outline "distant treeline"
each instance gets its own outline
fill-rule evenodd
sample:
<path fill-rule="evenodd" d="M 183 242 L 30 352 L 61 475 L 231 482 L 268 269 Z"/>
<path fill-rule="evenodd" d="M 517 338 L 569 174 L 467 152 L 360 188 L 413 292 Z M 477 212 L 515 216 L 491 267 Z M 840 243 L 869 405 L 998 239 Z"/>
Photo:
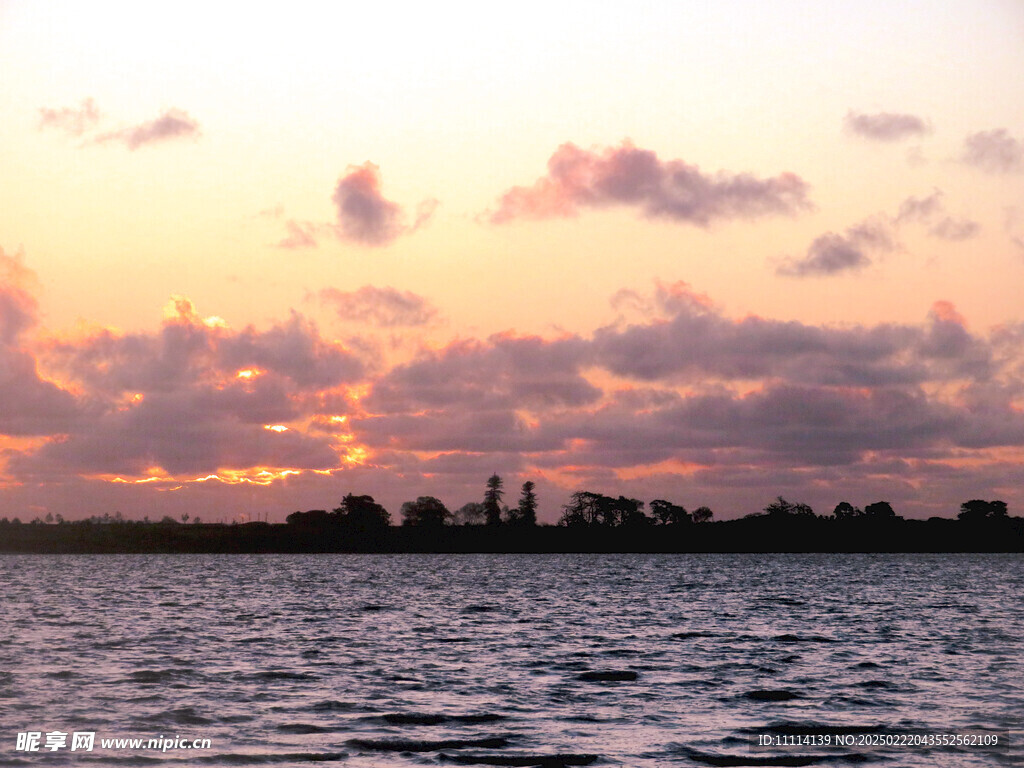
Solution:
<path fill-rule="evenodd" d="M 401 505 L 401 525 L 393 525 L 390 513 L 371 496 L 347 494 L 336 509 L 291 513 L 285 523 L 204 524 L 183 514 L 181 523 L 167 516 L 158 522 L 130 522 L 117 515 L 75 522 L 0 520 L 0 552 L 272 552 L 289 553 L 312 552 L 972 552 L 1024 552 L 1024 518 L 1010 517 L 1005 502 L 977 500 L 963 502 L 956 519 L 935 517 L 923 521 L 900 518 L 888 502 L 878 501 L 859 508 L 843 500 L 827 515 L 818 515 L 807 505 L 778 497 L 758 513 L 734 520 L 714 521 L 714 512 L 703 505 L 692 511 L 663 499 L 651 500 L 646 513 L 644 501 L 579 490 L 571 496 L 556 526 L 536 523 L 537 499 L 533 482 L 524 483 L 518 503 L 513 509 L 502 504 L 502 480 L 497 474 L 488 479 L 482 502 L 470 502 L 452 513 L 435 497 L 425 496 Z"/>

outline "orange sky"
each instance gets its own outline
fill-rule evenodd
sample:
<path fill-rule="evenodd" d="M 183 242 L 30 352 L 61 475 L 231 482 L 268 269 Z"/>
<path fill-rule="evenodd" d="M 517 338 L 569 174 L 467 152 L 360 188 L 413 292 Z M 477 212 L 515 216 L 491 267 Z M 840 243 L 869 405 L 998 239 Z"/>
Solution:
<path fill-rule="evenodd" d="M 466 3 L 328 10 L 305 2 L 242 16 L 191 2 L 160 9 L 113 1 L 72 8 L 45 2 L 0 2 L 0 65 L 4 72 L 0 150 L 0 497 L 7 515 L 190 514 L 214 520 L 335 505 L 345 492 L 372 493 L 396 514 L 402 501 L 430 493 L 455 508 L 482 495 L 487 475 L 503 474 L 512 503 L 521 482 L 536 479 L 547 521 L 576 488 L 713 507 L 721 518 L 755 512 L 780 492 L 826 512 L 843 498 L 862 505 L 885 497 L 905 516 L 951 515 L 966 498 L 1003 498 L 1018 512 L 1024 425 L 1021 289 L 1024 270 L 1024 96 L 1015 80 L 1024 67 L 1024 11 L 1016 1 L 759 4 L 736 0 L 700 8 L 667 2 L 521 4 L 498 11 Z"/>

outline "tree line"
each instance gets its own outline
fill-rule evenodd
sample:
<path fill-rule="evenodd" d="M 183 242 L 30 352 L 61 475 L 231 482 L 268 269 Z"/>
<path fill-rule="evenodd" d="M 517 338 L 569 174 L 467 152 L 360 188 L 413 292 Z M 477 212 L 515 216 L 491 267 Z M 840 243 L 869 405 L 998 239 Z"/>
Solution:
<path fill-rule="evenodd" d="M 430 495 L 402 503 L 400 525 L 404 527 L 437 528 L 447 526 L 526 529 L 537 526 L 538 499 L 535 482 L 528 480 L 523 483 L 515 507 L 504 504 L 504 481 L 496 472 L 487 479 L 481 500 L 466 503 L 453 512 L 440 500 Z M 659 526 L 680 528 L 714 522 L 714 512 L 706 505 L 691 510 L 662 498 L 651 501 L 646 512 L 644 501 L 620 495 L 616 497 L 578 489 L 562 507 L 558 527 L 601 529 L 621 528 L 634 530 Z M 365 536 L 393 526 L 392 515 L 371 496 L 348 493 L 333 510 L 318 509 L 288 514 L 287 524 L 307 527 L 337 527 Z M 838 503 L 828 515 L 817 515 L 809 504 L 790 501 L 779 495 L 759 512 L 747 515 L 740 520 L 795 521 L 854 521 L 877 522 L 901 519 L 888 501 L 877 501 L 858 507 L 845 500 Z M 1005 501 L 974 499 L 961 503 L 957 519 L 969 523 L 1008 519 L 1008 506 Z M 151 520 L 130 521 L 119 513 L 95 516 L 73 524 L 148 524 Z M 35 518 L 30 524 L 72 524 L 59 515 L 47 514 L 45 518 Z M 20 518 L 0 518 L 0 526 L 22 525 Z M 166 516 L 153 524 L 162 526 L 177 525 L 179 521 Z M 201 524 L 200 518 L 181 514 L 181 523 Z"/>
<path fill-rule="evenodd" d="M 506 526 L 521 528 L 537 526 L 538 501 L 535 483 L 529 480 L 523 483 L 518 501 L 514 507 L 503 504 L 504 482 L 496 472 L 487 479 L 481 501 L 468 502 L 452 513 L 438 497 L 422 496 L 401 505 L 401 525 L 418 527 L 469 526 L 495 527 Z M 557 526 L 573 528 L 625 528 L 636 529 L 651 526 L 687 526 L 714 522 L 714 513 L 708 506 L 699 506 L 691 511 L 680 505 L 663 499 L 652 500 L 646 510 L 644 501 L 623 496 L 616 497 L 579 489 L 562 508 Z M 858 507 L 845 500 L 838 503 L 829 515 L 819 515 L 806 503 L 789 501 L 779 495 L 759 512 L 748 515 L 744 519 L 765 518 L 772 521 L 789 520 L 879 521 L 902 520 L 888 501 L 877 501 Z M 312 525 L 337 525 L 361 531 L 383 529 L 393 525 L 390 513 L 370 496 L 349 494 L 343 498 L 341 505 L 331 511 L 319 510 L 292 513 L 286 518 L 289 524 Z M 1006 502 L 974 499 L 961 504 L 957 520 L 973 522 L 1008 518 Z"/>

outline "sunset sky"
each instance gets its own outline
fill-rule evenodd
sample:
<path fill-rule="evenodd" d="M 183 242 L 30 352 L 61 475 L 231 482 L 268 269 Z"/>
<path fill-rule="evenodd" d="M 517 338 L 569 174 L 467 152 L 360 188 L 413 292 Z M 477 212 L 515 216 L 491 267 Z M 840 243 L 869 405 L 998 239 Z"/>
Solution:
<path fill-rule="evenodd" d="M 284 4 L 243 13 L 235 3 L 0 2 L 0 517 L 191 514 L 207 520 L 282 519 L 292 510 L 335 507 L 346 492 L 372 494 L 397 517 L 402 502 L 429 493 L 453 508 L 481 499 L 488 475 L 502 474 L 510 506 L 527 478 L 537 482 L 541 519 L 553 522 L 574 489 L 710 506 L 721 519 L 757 512 L 779 494 L 826 514 L 842 499 L 859 506 L 884 498 L 904 517 L 953 516 L 964 499 L 1000 498 L 1024 515 L 1024 4 L 1018 0 L 606 2 Z"/>

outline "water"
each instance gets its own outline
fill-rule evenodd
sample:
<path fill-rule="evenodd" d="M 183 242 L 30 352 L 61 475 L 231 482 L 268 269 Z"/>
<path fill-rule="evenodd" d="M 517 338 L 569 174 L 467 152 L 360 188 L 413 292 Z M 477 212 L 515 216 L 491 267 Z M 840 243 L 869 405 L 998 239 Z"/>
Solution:
<path fill-rule="evenodd" d="M 989 750 L 825 748 L 755 751 L 752 736 L 922 729 L 941 734 L 976 728 L 1019 731 L 1024 707 L 1024 558 L 1018 555 L 213 555 L 0 556 L 0 764 L 302 765 L 318 760 L 356 768 L 450 764 L 679 766 L 696 765 L 821 765 L 978 766 L 1022 764 L 1019 732 L 1009 753 Z M 96 732 L 94 751 L 16 751 L 16 734 L 29 731 Z M 158 738 L 211 739 L 210 750 L 102 749 L 100 738 Z"/>

